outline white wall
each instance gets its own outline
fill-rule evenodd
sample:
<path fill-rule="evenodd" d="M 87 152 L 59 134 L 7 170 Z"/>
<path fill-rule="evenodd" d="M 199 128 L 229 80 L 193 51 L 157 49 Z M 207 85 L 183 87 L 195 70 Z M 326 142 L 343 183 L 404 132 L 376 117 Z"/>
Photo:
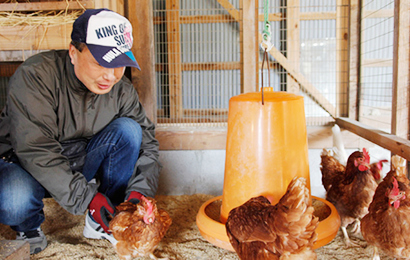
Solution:
<path fill-rule="evenodd" d="M 200 193 L 213 195 L 217 196 L 222 195 L 225 163 L 225 150 L 186 150 L 182 151 L 160 151 L 160 160 L 163 165 L 161 173 L 158 194 L 161 195 L 190 195 Z M 321 183 L 320 162 L 320 157 L 321 149 L 310 149 L 308 150 L 311 185 L 311 192 L 313 196 L 324 197 L 324 189 Z M 377 146 L 368 149 L 371 156 L 371 162 L 382 159 L 388 159 L 390 162 L 390 152 Z M 390 163 L 384 164 L 383 175 L 388 172 L 390 168 Z M 355 149 L 347 149 L 348 156 Z"/>

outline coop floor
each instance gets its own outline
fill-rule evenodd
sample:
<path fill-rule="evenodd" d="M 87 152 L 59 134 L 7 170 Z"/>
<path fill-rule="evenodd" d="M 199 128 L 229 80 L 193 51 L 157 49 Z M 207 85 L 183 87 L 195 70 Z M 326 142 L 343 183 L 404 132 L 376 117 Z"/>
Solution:
<path fill-rule="evenodd" d="M 218 260 L 237 260 L 235 253 L 216 247 L 211 244 L 201 236 L 196 225 L 196 215 L 201 205 L 213 197 L 210 195 L 197 194 L 193 195 L 169 196 L 157 196 L 158 205 L 168 211 L 173 219 L 173 223 L 163 240 L 155 252 L 156 256 L 161 257 L 169 257 L 170 260 L 176 259 L 181 260 Z M 46 249 L 38 254 L 32 256 L 31 259 L 64 259 L 68 260 L 75 259 L 110 259 L 114 260 L 119 259 L 115 251 L 109 242 L 104 240 L 93 240 L 84 238 L 82 234 L 84 223 L 84 216 L 73 216 L 64 210 L 52 199 L 45 199 L 45 210 L 46 220 L 43 224 L 42 227 L 47 237 L 49 244 Z M 371 259 L 372 248 L 366 246 L 366 242 L 359 238 L 353 238 L 353 240 L 361 245 L 361 248 L 349 249 L 345 249 L 341 236 L 340 231 L 336 238 L 330 243 L 316 250 L 319 260 L 343 260 L 348 259 L 352 260 L 359 259 L 363 260 Z M 11 240 L 15 238 L 15 234 L 9 227 L 0 224 L 0 240 Z M 382 255 L 381 258 L 385 260 L 393 260 Z M 136 258 L 139 260 L 144 259 L 148 260 L 148 258 Z"/>

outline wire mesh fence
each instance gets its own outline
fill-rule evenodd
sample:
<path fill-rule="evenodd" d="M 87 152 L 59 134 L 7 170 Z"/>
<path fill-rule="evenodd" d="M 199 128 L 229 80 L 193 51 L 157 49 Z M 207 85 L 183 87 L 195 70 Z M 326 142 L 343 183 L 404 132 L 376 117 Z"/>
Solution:
<path fill-rule="evenodd" d="M 156 59 L 156 68 L 158 115 L 158 124 L 190 124 L 207 123 L 215 126 L 224 125 L 227 121 L 229 98 L 241 94 L 241 54 L 240 21 L 236 20 L 235 14 L 241 14 L 240 0 L 220 0 L 200 1 L 178 0 L 153 0 Z M 346 100 L 348 79 L 346 69 L 339 64 L 347 63 L 348 57 L 347 45 L 341 45 L 344 36 L 341 32 L 348 30 L 348 5 L 337 1 L 283 1 L 269 1 L 268 11 L 272 34 L 272 43 L 278 54 L 286 63 L 278 61 L 278 56 L 269 54 L 270 71 L 260 71 L 259 87 L 262 87 L 261 82 L 269 82 L 276 91 L 291 91 L 305 96 L 305 110 L 308 125 L 323 125 L 332 120 L 332 116 L 345 115 L 347 108 Z M 258 10 L 259 15 L 258 31 L 262 32 L 264 23 L 263 16 L 264 10 L 263 1 L 259 1 Z M 264 50 L 260 47 L 259 60 L 261 65 Z M 334 114 L 330 114 L 322 107 L 330 107 Z M 320 102 L 318 96 L 323 97 L 325 104 Z M 245 19 L 240 15 L 240 19 Z"/>
<path fill-rule="evenodd" d="M 369 0 L 363 1 L 362 8 L 361 28 L 360 59 L 361 63 L 360 82 L 359 115 L 359 121 L 390 133 L 391 128 L 392 102 L 393 64 L 394 19 L 394 0 Z"/>

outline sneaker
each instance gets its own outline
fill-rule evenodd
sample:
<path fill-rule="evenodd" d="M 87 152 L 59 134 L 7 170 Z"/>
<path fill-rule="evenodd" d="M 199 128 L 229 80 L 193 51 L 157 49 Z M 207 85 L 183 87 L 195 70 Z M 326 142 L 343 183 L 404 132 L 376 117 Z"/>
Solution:
<path fill-rule="evenodd" d="M 110 241 L 113 245 L 116 245 L 117 241 L 113 236 L 112 234 L 107 234 L 101 226 L 101 225 L 94 221 L 88 212 L 85 219 L 85 224 L 83 232 L 84 237 L 94 239 L 106 239 Z"/>
<path fill-rule="evenodd" d="M 30 243 L 30 254 L 36 254 L 40 252 L 46 248 L 47 246 L 47 241 L 46 237 L 40 227 L 35 230 L 24 232 L 16 232 L 16 240 L 24 240 Z"/>

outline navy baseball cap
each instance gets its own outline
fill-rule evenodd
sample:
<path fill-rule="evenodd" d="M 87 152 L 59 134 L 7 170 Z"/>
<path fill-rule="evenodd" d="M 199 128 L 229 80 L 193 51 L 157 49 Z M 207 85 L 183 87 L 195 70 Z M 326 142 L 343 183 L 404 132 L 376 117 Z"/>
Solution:
<path fill-rule="evenodd" d="M 93 56 L 100 65 L 107 68 L 127 67 L 135 67 L 141 70 L 131 50 L 133 42 L 132 31 L 132 26 L 129 20 L 119 14 L 108 9 L 102 8 L 104 9 L 88 9 L 74 21 L 71 36 L 71 40 L 78 42 L 85 43 Z"/>

